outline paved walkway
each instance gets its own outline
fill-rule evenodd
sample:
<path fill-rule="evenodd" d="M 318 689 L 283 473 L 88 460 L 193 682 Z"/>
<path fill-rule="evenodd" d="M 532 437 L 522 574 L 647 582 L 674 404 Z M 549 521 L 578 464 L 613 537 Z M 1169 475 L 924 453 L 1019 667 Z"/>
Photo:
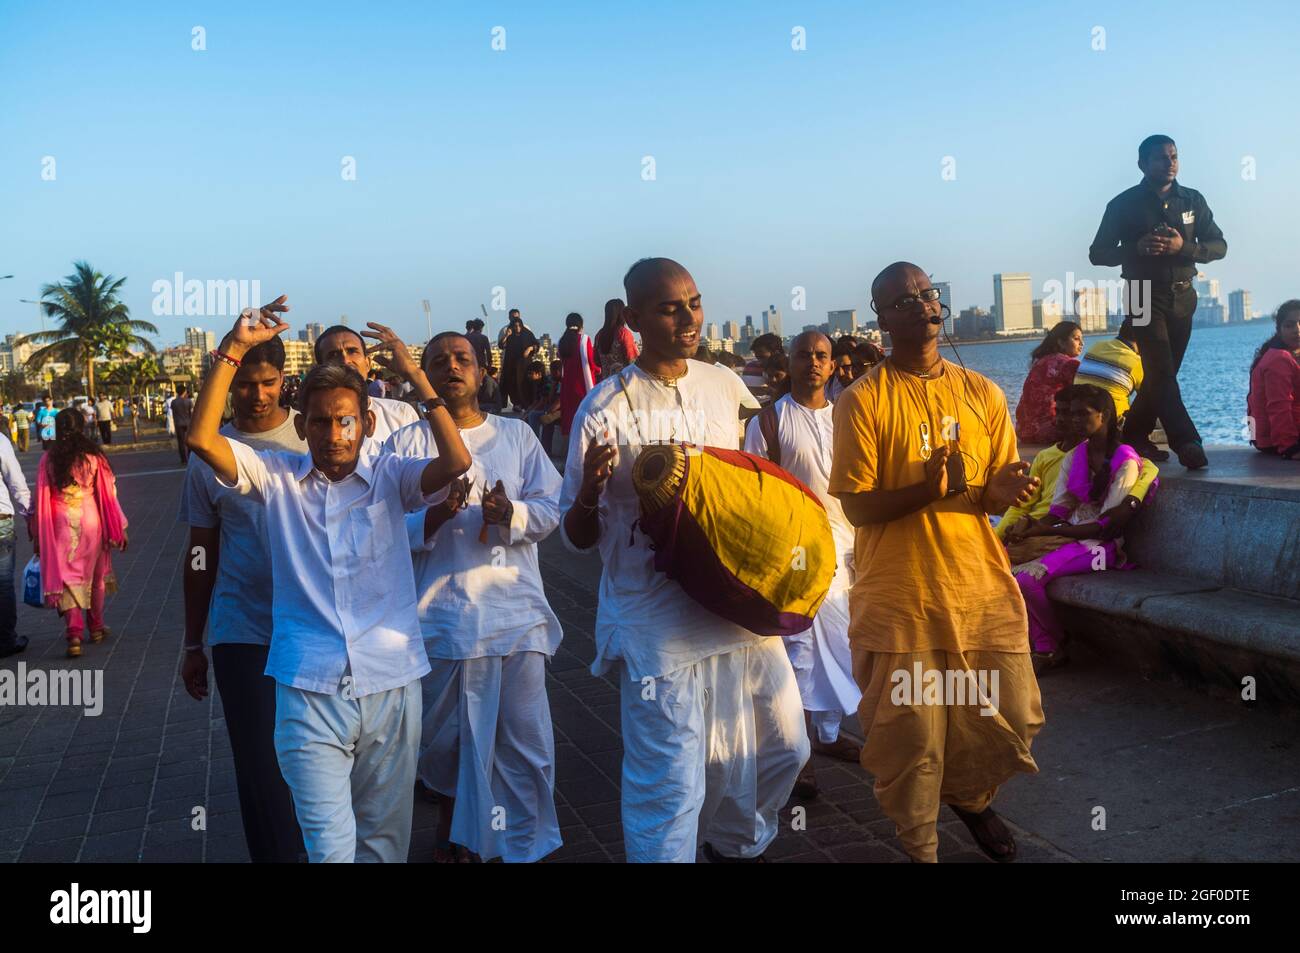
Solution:
<path fill-rule="evenodd" d="M 27 653 L 0 661 L 0 669 L 103 670 L 104 708 L 96 718 L 69 707 L 0 707 L 0 861 L 246 861 L 221 704 L 216 692 L 202 704 L 189 698 L 176 677 L 182 634 L 181 556 L 187 530 L 175 521 L 181 474 L 173 453 L 145 452 L 114 456 L 122 500 L 131 521 L 131 546 L 114 561 L 121 588 L 106 612 L 113 637 L 76 660 L 64 659 L 61 627 L 53 612 L 19 606 L 19 631 L 33 639 Z M 1082 659 L 1042 684 L 1048 724 L 1034 748 L 1042 772 L 1012 780 L 997 803 L 1020 837 L 1022 861 L 1300 859 L 1300 726 L 1109 670 L 1095 660 Z M 599 561 L 573 557 L 552 539 L 543 544 L 543 573 L 550 599 L 565 628 L 565 640 L 550 668 L 548 683 L 557 741 L 557 803 L 565 844 L 551 860 L 604 862 L 623 860 L 618 800 L 620 751 L 618 694 L 612 680 L 590 676 Z M 782 861 L 904 861 L 888 821 L 882 817 L 860 768 L 818 760 L 823 797 L 806 805 L 806 829 L 794 830 L 788 809 L 770 857 Z M 940 859 L 986 863 L 959 822 L 943 820 Z M 424 862 L 431 854 L 436 808 L 417 801 L 411 859 Z M 194 809 L 206 811 L 206 830 L 193 830 Z M 1097 807 L 1105 808 L 1106 830 L 1094 830 Z M 25 541 L 19 546 L 19 573 L 31 552 Z M 23 464 L 32 471 L 37 455 L 28 453 Z"/>

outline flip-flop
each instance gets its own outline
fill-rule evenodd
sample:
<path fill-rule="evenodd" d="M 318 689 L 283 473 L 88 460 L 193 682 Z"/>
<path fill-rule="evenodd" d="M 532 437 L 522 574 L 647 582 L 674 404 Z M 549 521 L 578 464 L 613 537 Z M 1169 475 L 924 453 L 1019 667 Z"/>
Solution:
<path fill-rule="evenodd" d="M 986 835 L 986 818 L 1001 820 L 991 807 L 978 814 L 964 811 L 950 804 L 948 805 L 963 822 L 982 851 L 991 859 L 999 863 L 1008 863 L 1015 860 L 1017 853 L 1017 847 L 1014 837 L 1007 828 L 1007 841 L 994 840 Z M 1010 850 L 1005 853 L 1000 853 L 993 849 L 997 844 L 1010 844 Z"/>

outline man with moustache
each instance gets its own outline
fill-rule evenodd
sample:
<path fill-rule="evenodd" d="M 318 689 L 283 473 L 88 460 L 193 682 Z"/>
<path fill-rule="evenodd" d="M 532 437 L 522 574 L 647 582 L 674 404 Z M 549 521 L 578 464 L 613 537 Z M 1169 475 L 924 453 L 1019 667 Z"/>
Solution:
<path fill-rule="evenodd" d="M 304 850 L 289 791 L 276 760 L 274 740 L 276 682 L 265 674 L 273 630 L 272 607 L 274 589 L 265 508 L 250 498 L 222 487 L 209 466 L 196 455 L 190 457 L 182 493 L 179 521 L 190 525 L 188 545 L 184 552 L 185 637 L 180 677 L 188 693 L 200 702 L 208 696 L 208 664 L 204 642 L 205 627 L 232 750 L 241 815 L 249 857 L 254 862 L 297 862 Z M 234 421 L 220 429 L 222 435 L 258 450 L 306 451 L 307 446 L 295 427 L 297 412 L 279 406 L 286 350 L 277 336 L 247 351 L 230 387 Z"/>
<path fill-rule="evenodd" d="M 855 764 L 861 756 L 859 746 L 839 733 L 845 714 L 857 711 L 862 695 L 854 680 L 848 636 L 849 620 L 848 594 L 852 578 L 854 530 L 844 515 L 840 502 L 827 491 L 834 439 L 831 401 L 826 398 L 826 385 L 833 375 L 832 346 L 828 336 L 818 331 L 806 331 L 793 340 L 789 357 L 790 391 L 748 422 L 744 450 L 771 459 L 813 491 L 826 509 L 837 554 L 837 567 L 830 589 L 809 630 L 782 639 L 796 675 L 812 751 Z M 811 758 L 798 779 L 794 793 L 806 799 L 819 794 Z"/>
<path fill-rule="evenodd" d="M 317 339 L 313 347 L 317 364 L 336 363 L 352 368 L 365 380 L 369 381 L 372 370 L 371 352 L 391 349 L 391 357 L 381 356 L 376 358 L 377 363 L 392 370 L 408 382 L 412 382 L 412 376 L 418 369 L 403 343 L 390 328 L 373 322 L 367 322 L 368 331 L 359 332 L 343 325 L 337 325 L 326 329 Z M 419 421 L 420 417 L 411 405 L 404 401 L 373 395 L 372 390 L 369 394 L 369 406 L 375 417 L 374 433 L 364 449 L 368 452 L 377 452 L 389 435 L 402 427 Z M 380 343 L 367 348 L 365 340 L 369 336 Z"/>
<path fill-rule="evenodd" d="M 562 629 L 544 594 L 536 546 L 558 525 L 561 477 L 526 421 L 488 415 L 479 408 L 477 396 L 483 373 L 472 342 L 454 331 L 436 335 L 423 351 L 422 366 L 432 385 L 444 398 L 473 462 L 445 501 L 406 516 L 416 578 L 420 623 L 431 672 L 423 678 L 424 724 L 419 772 L 421 780 L 443 798 L 434 861 L 461 862 L 469 855 L 512 862 L 536 862 L 562 845 L 554 802 L 554 739 L 545 684 L 546 663 L 562 641 Z M 391 435 L 384 450 L 402 456 L 422 458 L 438 455 L 429 424 L 420 422 Z"/>
<path fill-rule="evenodd" d="M 313 862 L 405 862 L 408 853 L 421 714 L 420 677 L 430 670 L 421 640 L 404 514 L 442 501 L 447 486 L 469 468 L 471 462 L 454 422 L 418 367 L 411 376 L 438 449 L 437 459 L 415 459 L 361 451 L 376 429 L 363 375 L 338 363 L 317 364 L 302 383 L 295 427 L 310 453 L 257 450 L 218 432 L 222 411 L 232 379 L 250 350 L 289 328 L 278 316 L 289 309 L 283 296 L 260 310 L 242 314 L 221 344 L 195 407 L 188 445 L 210 466 L 221 485 L 264 505 L 275 588 L 272 605 L 273 633 L 266 671 L 277 682 L 274 738 L 278 762 L 290 790 L 309 858 Z"/>
<path fill-rule="evenodd" d="M 738 377 L 727 369 L 689 359 L 698 347 L 703 316 L 700 292 L 689 272 L 674 260 L 653 257 L 635 263 L 625 277 L 627 326 L 642 335 L 642 350 L 635 363 L 597 384 L 575 414 L 561 500 L 563 541 L 578 553 L 598 546 L 603 564 L 596 624 L 597 655 L 592 672 L 618 671 L 623 742 L 622 817 L 627 859 L 632 862 L 694 862 L 699 845 L 713 862 L 759 861 L 777 832 L 778 815 L 809 752 L 793 671 L 778 640 L 759 637 L 703 608 L 655 567 L 647 536 L 633 530 L 640 508 L 630 474 L 639 449 L 653 443 L 681 442 L 731 448 L 738 447 L 740 410 L 758 406 Z"/>
<path fill-rule="evenodd" d="M 890 356 L 853 383 L 835 403 L 833 464 L 828 487 L 855 528 L 855 581 L 850 596 L 850 632 L 855 678 L 864 695 L 858 712 L 866 738 L 860 762 L 875 778 L 874 793 L 912 860 L 922 863 L 937 859 L 937 820 L 941 803 L 949 804 L 988 856 L 1003 862 L 1015 859 L 1015 839 L 990 806 L 997 787 L 1017 772 L 1038 771 L 1028 747 L 1044 720 L 1030 659 L 1026 610 L 1005 551 L 989 524 L 988 515 L 1030 500 L 1038 482 L 1019 459 L 1004 394 L 989 380 L 942 359 L 937 348 L 943 317 L 938 292 L 917 265 L 898 261 L 881 272 L 872 283 L 872 307 L 894 345 Z M 913 681 L 935 678 L 979 689 L 946 698 L 906 688 Z"/>

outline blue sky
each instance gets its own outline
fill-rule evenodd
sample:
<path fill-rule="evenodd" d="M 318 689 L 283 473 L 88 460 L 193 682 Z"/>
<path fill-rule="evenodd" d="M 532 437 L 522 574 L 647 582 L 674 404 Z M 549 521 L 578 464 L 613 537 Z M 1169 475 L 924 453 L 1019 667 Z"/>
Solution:
<path fill-rule="evenodd" d="M 1183 158 L 1182 182 L 1204 192 L 1229 241 L 1229 258 L 1209 268 L 1227 290 L 1248 287 L 1261 311 L 1300 293 L 1294 218 L 1300 162 L 1294 39 L 1300 16 L 1290 3 L 916 3 L 394 4 L 4 3 L 0 7 L 0 275 L 0 333 L 33 330 L 39 286 L 69 273 L 74 258 L 128 279 L 125 297 L 135 316 L 156 322 L 168 344 L 190 323 L 223 331 L 231 319 L 152 316 L 152 282 L 172 278 L 258 280 L 267 296 L 290 295 L 290 323 L 381 320 L 415 341 L 426 335 L 421 299 L 432 301 L 435 330 L 462 326 L 499 287 L 535 330 L 557 332 L 572 309 L 596 327 L 628 264 L 645 255 L 675 256 L 692 270 L 704 295 L 706 320 L 720 322 L 780 306 L 787 329 L 824 320 L 827 309 L 866 308 L 870 278 L 887 262 L 908 257 L 952 283 L 957 305 L 990 304 L 994 271 L 1030 271 L 1037 289 L 1050 279 L 1115 276 L 1089 266 L 1086 253 L 1106 200 L 1136 181 L 1135 145 L 1151 131 L 1175 136 Z M 791 311 L 793 287 L 805 287 L 807 312 Z M 805 28 L 807 50 L 791 50 L 793 27 Z M 205 28 L 206 51 L 192 50 L 193 27 Z M 356 158 L 356 180 L 342 178 L 344 156 Z M 43 157 L 55 157 L 55 180 L 42 180 Z M 505 51 L 491 49 L 495 26 L 505 27 Z M 643 180 L 643 156 L 654 156 L 656 179 Z M 955 180 L 940 176 L 945 155 L 955 159 Z M 1243 180 L 1243 158 L 1253 157 L 1257 177 Z M 1105 29 L 1105 50 L 1093 50 L 1096 26 Z"/>

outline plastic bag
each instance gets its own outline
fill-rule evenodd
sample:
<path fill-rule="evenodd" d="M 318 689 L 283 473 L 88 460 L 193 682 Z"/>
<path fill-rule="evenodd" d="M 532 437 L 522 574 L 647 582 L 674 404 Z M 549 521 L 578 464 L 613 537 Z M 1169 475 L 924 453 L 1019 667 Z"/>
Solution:
<path fill-rule="evenodd" d="M 42 589 L 39 556 L 33 555 L 26 567 L 23 574 L 24 590 L 23 596 L 25 604 L 37 608 L 45 608 L 45 603 L 42 597 Z"/>

